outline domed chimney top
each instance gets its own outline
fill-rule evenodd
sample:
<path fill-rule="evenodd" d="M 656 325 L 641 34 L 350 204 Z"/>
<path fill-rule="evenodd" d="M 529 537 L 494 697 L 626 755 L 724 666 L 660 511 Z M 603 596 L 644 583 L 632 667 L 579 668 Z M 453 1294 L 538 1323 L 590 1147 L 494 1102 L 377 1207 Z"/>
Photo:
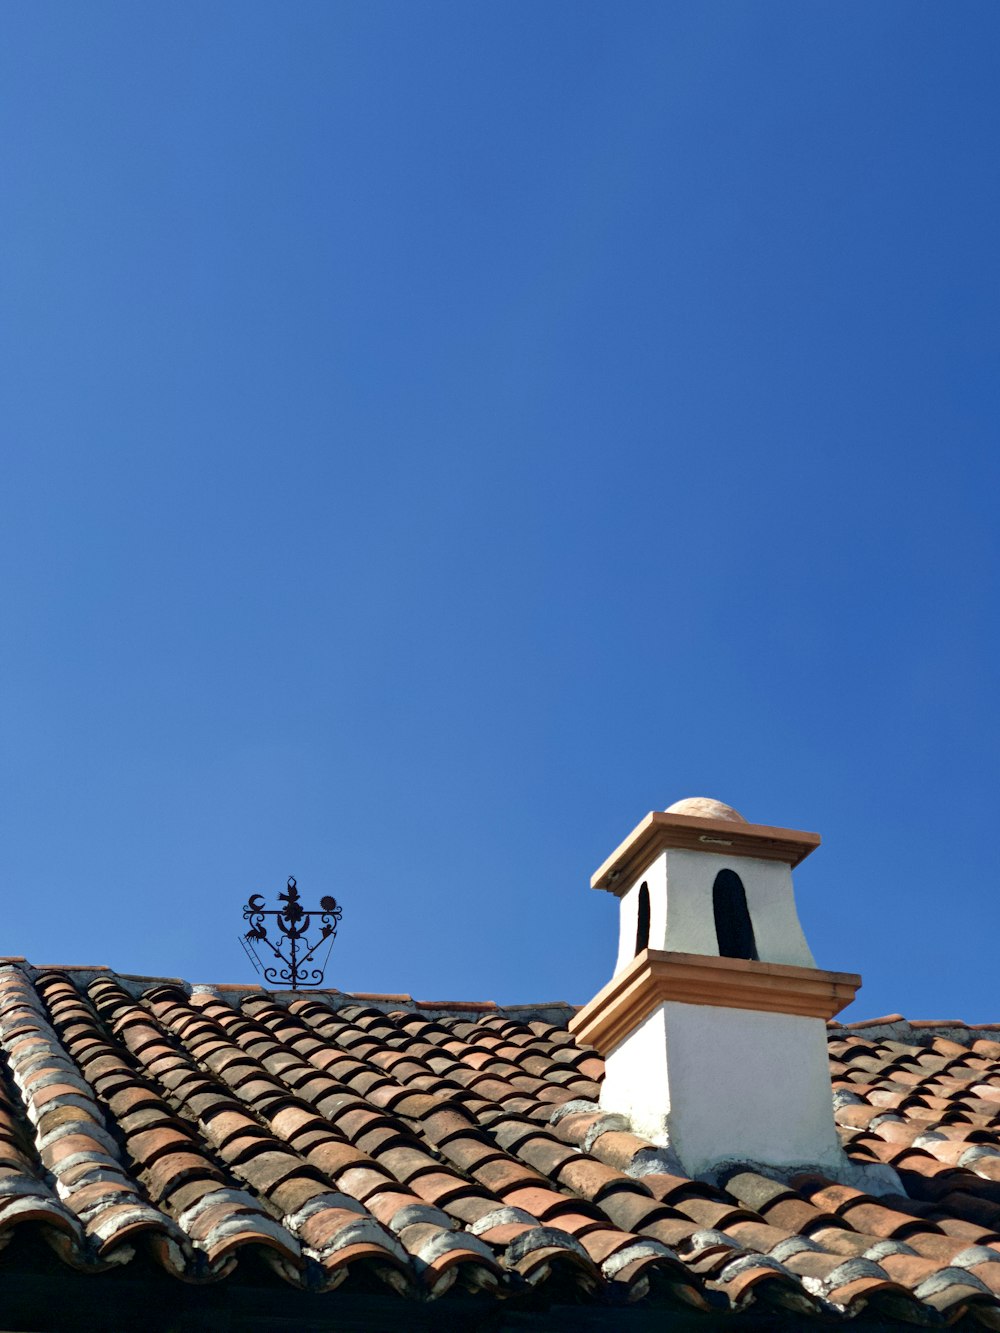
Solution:
<path fill-rule="evenodd" d="M 665 848 L 686 849 L 707 852 L 717 851 L 732 856 L 780 861 L 794 867 L 820 844 L 818 834 L 750 823 L 734 808 L 712 798 L 690 797 L 676 802 L 663 811 L 650 812 L 596 872 L 591 881 L 592 888 L 607 890 L 620 896 Z"/>
<path fill-rule="evenodd" d="M 746 824 L 746 819 L 732 807 L 712 798 L 704 797 L 690 797 L 675 802 L 666 808 L 664 813 Z"/>

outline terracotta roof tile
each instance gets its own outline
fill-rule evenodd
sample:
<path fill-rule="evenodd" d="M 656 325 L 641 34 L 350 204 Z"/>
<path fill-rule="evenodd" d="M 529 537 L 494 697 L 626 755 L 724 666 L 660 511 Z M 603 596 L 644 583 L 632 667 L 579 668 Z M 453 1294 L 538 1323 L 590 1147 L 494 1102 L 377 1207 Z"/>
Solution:
<path fill-rule="evenodd" d="M 400 1294 L 440 1297 L 455 1283 L 482 1296 L 514 1293 L 519 1285 L 577 1291 L 576 1299 L 681 1303 L 688 1308 L 767 1309 L 790 1319 L 855 1317 L 863 1307 L 875 1318 L 931 1322 L 971 1315 L 1000 1327 L 1000 1041 L 952 1022 L 908 1024 L 898 1015 L 828 1029 L 839 1131 L 851 1156 L 893 1163 L 907 1193 L 880 1200 L 814 1175 L 777 1181 L 757 1168 L 736 1169 L 718 1186 L 663 1172 L 664 1154 L 598 1105 L 603 1060 L 550 1020 L 570 1007 L 500 1009 L 491 1004 L 417 1003 L 405 995 L 273 994 L 254 987 L 189 988 L 181 981 L 118 977 L 105 968 L 36 970 L 11 960 L 0 966 L 0 1044 L 11 1080 L 0 1080 L 0 1242 L 12 1227 L 37 1228 L 65 1261 L 84 1267 L 119 1266 L 137 1246 L 171 1274 L 204 1282 L 238 1272 L 244 1254 L 260 1256 L 287 1282 L 323 1291 L 337 1286 L 356 1267 Z"/>

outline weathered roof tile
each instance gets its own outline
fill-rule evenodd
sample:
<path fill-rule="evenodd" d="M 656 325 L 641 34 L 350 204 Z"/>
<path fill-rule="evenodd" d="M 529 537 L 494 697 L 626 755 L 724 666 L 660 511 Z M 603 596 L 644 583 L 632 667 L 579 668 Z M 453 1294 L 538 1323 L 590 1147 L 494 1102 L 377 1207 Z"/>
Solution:
<path fill-rule="evenodd" d="M 522 1285 L 575 1284 L 586 1300 L 683 1302 L 689 1308 L 767 1309 L 794 1319 L 852 1317 L 863 1308 L 883 1319 L 955 1320 L 967 1311 L 1000 1326 L 1000 1047 L 993 1028 L 964 1032 L 956 1023 L 907 1024 L 899 1015 L 828 1029 L 839 1132 L 849 1155 L 894 1164 L 908 1194 L 880 1200 L 814 1175 L 780 1181 L 753 1167 L 732 1171 L 720 1187 L 664 1172 L 665 1154 L 598 1106 L 602 1059 L 552 1022 L 526 1011 L 460 1003 L 418 1004 L 405 995 L 272 995 L 257 988 L 216 986 L 192 992 L 181 982 L 130 977 L 128 989 L 107 969 L 31 969 L 19 962 L 0 967 L 0 1043 L 11 1080 L 0 1083 L 0 1231 L 36 1225 L 65 1261 L 82 1268 L 118 1264 L 139 1244 L 173 1275 L 221 1281 L 252 1251 L 291 1284 L 332 1290 L 355 1265 L 367 1268 L 400 1294 L 439 1297 L 457 1281 L 469 1293 L 504 1295 Z"/>

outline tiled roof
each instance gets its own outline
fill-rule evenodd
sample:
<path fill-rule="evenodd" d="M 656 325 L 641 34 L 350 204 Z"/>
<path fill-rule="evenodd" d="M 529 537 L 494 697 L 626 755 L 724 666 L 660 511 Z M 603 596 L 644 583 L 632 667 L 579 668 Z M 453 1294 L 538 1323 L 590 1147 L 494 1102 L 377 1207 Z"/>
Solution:
<path fill-rule="evenodd" d="M 960 1319 L 1000 1327 L 1000 1032 L 954 1024 L 908 1024 L 896 1017 L 828 1029 L 836 1118 L 849 1155 L 894 1166 L 907 1195 L 875 1198 L 813 1174 L 781 1182 L 748 1165 L 717 1186 L 670 1174 L 665 1155 L 597 1106 L 603 1061 L 566 1032 L 569 1006 L 421 1005 L 404 996 L 294 995 L 119 976 L 105 969 L 36 968 L 10 961 L 0 968 L 0 1139 L 0 1242 L 36 1230 L 67 1266 L 100 1273 L 143 1255 L 167 1274 L 190 1283 L 238 1283 L 243 1264 L 268 1264 L 278 1280 L 337 1301 L 359 1281 L 404 1301 L 469 1295 L 486 1303 L 574 1299 L 585 1304 L 725 1314 L 768 1310 L 776 1319 L 872 1317 L 925 1324 Z"/>

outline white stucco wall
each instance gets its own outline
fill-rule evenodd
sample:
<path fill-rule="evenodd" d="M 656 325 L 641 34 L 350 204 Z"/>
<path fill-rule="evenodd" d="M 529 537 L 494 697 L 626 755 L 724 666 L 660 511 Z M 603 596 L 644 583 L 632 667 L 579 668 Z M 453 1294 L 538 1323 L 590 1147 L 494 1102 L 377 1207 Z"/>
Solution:
<path fill-rule="evenodd" d="M 816 967 L 798 918 L 790 867 L 782 862 L 681 849 L 669 849 L 661 853 L 620 899 L 620 931 L 616 973 L 628 965 L 635 956 L 638 901 L 641 883 L 647 883 L 650 896 L 650 925 L 649 948 L 718 956 L 712 895 L 716 875 L 723 869 L 732 869 L 743 882 L 760 961 Z"/>
<path fill-rule="evenodd" d="M 641 884 L 647 884 L 650 897 L 650 924 L 649 947 L 662 950 L 666 932 L 666 852 L 661 854 L 619 900 L 620 917 L 619 924 L 619 948 L 614 973 L 622 970 L 634 959 L 638 921 L 638 903 Z"/>
<path fill-rule="evenodd" d="M 697 1175 L 726 1160 L 753 1161 L 777 1166 L 820 1165 L 837 1172 L 843 1158 L 834 1126 L 825 1026 L 821 1019 L 736 1009 L 669 1002 L 660 1006 L 607 1057 L 601 1105 L 628 1117 L 635 1131 L 659 1144 L 669 1144 L 689 1173 Z"/>

